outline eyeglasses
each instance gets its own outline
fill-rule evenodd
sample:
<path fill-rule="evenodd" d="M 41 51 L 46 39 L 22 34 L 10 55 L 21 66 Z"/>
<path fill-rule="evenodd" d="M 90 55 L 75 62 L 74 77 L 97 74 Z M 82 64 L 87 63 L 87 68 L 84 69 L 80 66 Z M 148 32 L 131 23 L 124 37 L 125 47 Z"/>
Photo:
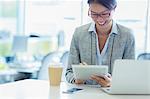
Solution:
<path fill-rule="evenodd" d="M 97 19 L 99 17 L 104 18 L 104 19 L 109 17 L 111 13 L 111 11 L 107 10 L 100 13 L 99 14 L 93 11 L 89 10 L 88 12 L 88 16 L 90 16 L 92 18 Z"/>

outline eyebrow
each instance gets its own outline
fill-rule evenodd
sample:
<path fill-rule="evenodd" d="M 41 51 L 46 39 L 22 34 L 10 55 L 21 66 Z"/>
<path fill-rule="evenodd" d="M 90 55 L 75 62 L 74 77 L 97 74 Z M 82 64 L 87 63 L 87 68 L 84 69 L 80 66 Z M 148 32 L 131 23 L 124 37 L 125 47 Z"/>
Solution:
<path fill-rule="evenodd" d="M 90 9 L 91 12 L 96 14 L 105 13 L 106 11 L 110 11 L 108 10 L 106 10 L 99 13 L 95 12 L 91 10 Z"/>

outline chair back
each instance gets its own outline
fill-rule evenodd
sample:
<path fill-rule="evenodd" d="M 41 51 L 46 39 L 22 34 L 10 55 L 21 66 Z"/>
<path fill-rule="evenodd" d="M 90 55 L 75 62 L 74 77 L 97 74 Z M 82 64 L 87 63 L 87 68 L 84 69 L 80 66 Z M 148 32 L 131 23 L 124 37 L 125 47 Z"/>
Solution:
<path fill-rule="evenodd" d="M 69 51 L 65 51 L 67 52 L 64 52 L 60 59 L 60 61 L 63 65 L 64 66 L 66 67 L 68 63 L 68 61 Z"/>
<path fill-rule="evenodd" d="M 65 78 L 65 74 L 68 63 L 68 61 L 69 51 L 65 51 L 61 57 L 60 60 L 61 64 L 62 62 L 63 67 L 62 80 L 62 81 L 66 81 Z"/>
<path fill-rule="evenodd" d="M 137 59 L 140 60 L 150 60 L 150 53 L 142 53 L 138 55 Z"/>
<path fill-rule="evenodd" d="M 48 80 L 49 79 L 48 74 L 48 68 L 51 63 L 58 62 L 60 61 L 60 58 L 62 54 L 62 52 L 55 51 L 57 52 L 52 52 L 48 54 L 44 57 L 42 61 L 42 65 L 39 71 L 38 76 L 37 78 L 43 80 Z"/>

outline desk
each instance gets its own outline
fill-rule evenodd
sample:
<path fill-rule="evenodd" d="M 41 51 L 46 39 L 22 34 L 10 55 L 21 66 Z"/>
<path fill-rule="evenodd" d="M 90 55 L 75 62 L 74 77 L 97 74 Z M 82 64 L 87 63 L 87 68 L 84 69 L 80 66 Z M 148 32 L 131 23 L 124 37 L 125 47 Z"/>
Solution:
<path fill-rule="evenodd" d="M 16 70 L 12 69 L 7 69 L 5 70 L 1 70 L 0 73 L 0 83 L 3 83 L 10 82 L 14 81 L 14 76 L 18 74 Z"/>
<path fill-rule="evenodd" d="M 4 84 L 0 85 L 0 99 L 150 99 L 150 95 L 109 95 L 100 90 L 100 88 L 83 85 L 79 86 L 70 84 L 67 84 L 63 82 L 60 87 L 49 86 L 49 85 L 48 81 L 36 80 L 32 80 L 33 79 L 29 80 L 25 80 L 9 83 Z M 79 92 L 73 93 L 75 94 L 65 94 L 61 92 L 64 90 L 69 88 L 73 88 L 71 87 L 76 87 L 83 88 L 83 90 Z"/>
<path fill-rule="evenodd" d="M 37 72 L 40 68 L 41 64 L 42 63 L 38 61 L 35 61 L 31 62 L 25 62 L 19 63 L 21 62 L 17 63 L 10 63 L 7 65 L 11 68 L 15 69 L 19 72 L 32 73 Z"/>
<path fill-rule="evenodd" d="M 17 80 L 29 78 L 37 78 L 37 74 L 41 66 L 41 62 L 37 61 L 32 61 L 34 62 L 25 62 L 19 63 L 21 62 L 15 63 L 10 63 L 8 64 L 10 68 L 15 69 L 18 73 L 18 75 L 15 80 Z"/>

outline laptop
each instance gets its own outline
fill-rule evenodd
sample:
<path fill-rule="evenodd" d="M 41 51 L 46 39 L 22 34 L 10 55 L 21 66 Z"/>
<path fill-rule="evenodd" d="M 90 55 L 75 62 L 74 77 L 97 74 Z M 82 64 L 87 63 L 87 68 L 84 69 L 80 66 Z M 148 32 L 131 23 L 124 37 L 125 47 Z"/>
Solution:
<path fill-rule="evenodd" d="M 127 60 L 116 60 L 114 63 L 114 65 L 112 75 L 112 83 L 111 87 L 106 88 L 102 88 L 102 90 L 110 94 L 150 94 L 150 60 L 129 60 L 125 59 Z"/>

